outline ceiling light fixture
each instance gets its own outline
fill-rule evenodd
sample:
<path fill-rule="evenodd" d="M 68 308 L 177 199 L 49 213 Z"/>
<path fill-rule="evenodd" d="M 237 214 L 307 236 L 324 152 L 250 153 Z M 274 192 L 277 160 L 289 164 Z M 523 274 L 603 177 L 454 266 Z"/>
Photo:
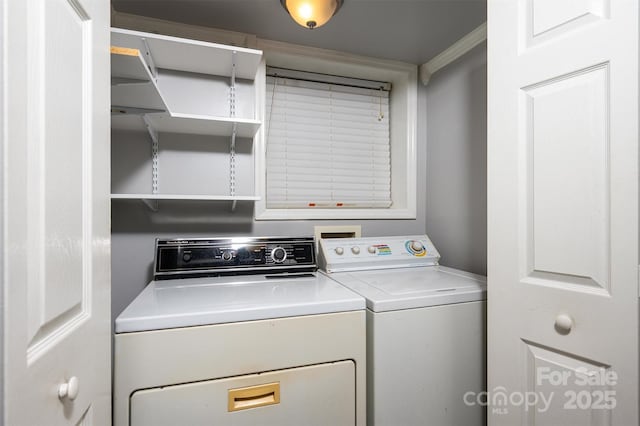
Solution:
<path fill-rule="evenodd" d="M 300 25 L 306 28 L 311 29 L 317 28 L 328 22 L 337 12 L 343 4 L 345 0 L 280 0 L 281 4 L 294 20 Z"/>

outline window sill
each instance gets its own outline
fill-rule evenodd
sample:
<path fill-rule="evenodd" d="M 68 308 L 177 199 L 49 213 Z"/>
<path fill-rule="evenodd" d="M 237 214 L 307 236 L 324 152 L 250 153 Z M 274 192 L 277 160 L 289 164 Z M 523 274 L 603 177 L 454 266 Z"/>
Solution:
<path fill-rule="evenodd" d="M 353 219 L 416 219 L 416 209 L 265 209 L 256 214 L 255 220 L 330 220 Z"/>

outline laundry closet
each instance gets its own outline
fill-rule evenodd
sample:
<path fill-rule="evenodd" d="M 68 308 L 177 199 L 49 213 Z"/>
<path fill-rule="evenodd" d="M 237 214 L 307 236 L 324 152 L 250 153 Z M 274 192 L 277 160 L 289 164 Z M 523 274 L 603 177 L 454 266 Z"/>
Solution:
<path fill-rule="evenodd" d="M 9 424 L 149 424 L 421 424 L 434 418 L 437 425 L 478 424 L 638 424 L 639 252 L 639 82 L 640 6 L 637 1 L 529 1 L 182 0 L 4 0 L 0 13 L 4 25 L 2 51 L 1 227 L 2 422 Z M 321 1 L 335 8 L 323 19 L 290 20 L 295 1 Z M 331 98 L 329 119 L 308 98 Z"/>
<path fill-rule="evenodd" d="M 366 399 L 373 401 L 373 393 L 364 387 L 365 367 L 365 338 L 374 339 L 369 324 L 365 332 L 365 300 L 345 288 L 329 290 L 336 283 L 324 277 L 317 285 L 324 286 L 286 308 L 286 323 L 279 313 L 259 313 L 261 309 L 245 299 L 242 317 L 230 307 L 226 316 L 204 318 L 205 299 L 230 300 L 241 295 L 198 293 L 193 300 L 186 289 L 200 277 L 228 273 L 236 275 L 246 270 L 230 271 L 225 261 L 238 258 L 237 267 L 265 265 L 259 269 L 299 273 L 301 267 L 320 263 L 305 256 L 307 243 L 297 237 L 313 236 L 317 227 L 349 236 L 382 237 L 359 248 L 351 247 L 349 254 L 394 255 L 390 268 L 404 265 L 401 252 L 417 258 L 414 267 L 446 264 L 471 272 L 456 278 L 466 281 L 460 293 L 474 295 L 449 298 L 476 306 L 463 317 L 474 324 L 459 344 L 473 343 L 478 348 L 461 351 L 472 358 L 451 360 L 450 368 L 473 379 L 477 393 L 484 387 L 484 311 L 486 254 L 486 49 L 483 43 L 431 79 L 428 87 L 418 82 L 417 65 L 391 64 L 411 76 L 406 99 L 399 84 L 384 111 L 380 100 L 380 118 L 402 111 L 414 125 L 412 154 L 405 152 L 412 176 L 404 183 L 415 198 L 394 203 L 413 212 L 384 218 L 346 219 L 320 219 L 256 220 L 256 205 L 265 196 L 259 175 L 264 172 L 264 148 L 269 119 L 268 111 L 270 52 L 251 35 L 176 24 L 114 12 L 112 35 L 112 315 L 115 320 L 114 423 L 174 422 L 185 414 L 170 407 L 178 401 L 194 423 L 207 416 L 249 422 L 279 422 L 312 415 L 317 424 L 364 424 Z M 467 415 L 446 415 L 447 403 L 440 407 L 435 394 L 429 409 L 443 410 L 450 422 L 483 418 L 482 407 L 465 408 Z M 305 398 L 296 403 L 291 394 L 310 394 L 310 389 L 294 387 L 301 380 L 316 380 L 312 407 Z M 201 408 L 209 396 L 228 400 L 228 407 Z M 212 353 L 221 365 L 213 369 L 201 356 Z M 190 277 L 189 283 L 172 288 L 173 277 Z M 287 283 L 313 289 L 303 276 Z M 260 343 L 269 359 L 254 359 Z M 383 236 L 412 235 L 405 243 Z M 180 373 L 175 364 L 188 361 L 187 372 Z M 434 293 L 454 289 L 445 282 Z M 260 325 L 262 320 L 276 327 L 274 332 Z M 295 342 L 308 339 L 305 349 L 297 348 Z M 428 232 L 440 250 L 440 255 L 424 233 Z M 143 360 L 157 352 L 153 364 Z M 368 381 L 373 384 L 372 370 L 367 370 Z M 288 288 L 284 282 L 278 286 L 280 293 Z M 371 403 L 366 416 L 374 418 Z M 404 108 L 398 99 L 414 107 Z M 272 297 L 264 294 L 260 304 Z M 263 294 L 257 285 L 254 295 Z M 342 254 L 337 246 L 330 252 Z"/>

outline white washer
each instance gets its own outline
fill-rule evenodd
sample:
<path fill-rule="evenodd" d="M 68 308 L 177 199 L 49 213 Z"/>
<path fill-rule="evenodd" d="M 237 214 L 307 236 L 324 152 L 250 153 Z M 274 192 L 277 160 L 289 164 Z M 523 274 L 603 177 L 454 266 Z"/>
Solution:
<path fill-rule="evenodd" d="M 323 275 L 316 274 L 313 238 L 244 238 L 240 239 L 201 239 L 157 240 L 156 245 L 155 278 L 115 321 L 114 390 L 114 425 L 122 425 L 290 425 L 365 424 L 365 334 L 365 302 L 363 298 Z"/>
<path fill-rule="evenodd" d="M 475 403 L 475 397 L 486 388 L 486 281 L 485 277 L 437 265 L 440 255 L 426 235 L 415 236 L 344 239 L 324 239 L 320 241 L 319 265 L 332 278 L 366 298 L 367 308 L 367 417 L 369 425 L 403 425 L 470 426 L 486 424 L 484 408 Z"/>

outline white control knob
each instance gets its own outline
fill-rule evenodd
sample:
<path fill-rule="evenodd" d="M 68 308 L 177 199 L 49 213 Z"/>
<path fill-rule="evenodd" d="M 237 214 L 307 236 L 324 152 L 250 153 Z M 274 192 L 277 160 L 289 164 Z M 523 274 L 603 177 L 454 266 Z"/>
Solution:
<path fill-rule="evenodd" d="M 410 246 L 412 250 L 413 250 L 416 252 L 420 252 L 424 250 L 424 245 L 419 241 L 413 240 L 415 241 L 412 241 Z"/>
<path fill-rule="evenodd" d="M 368 248 L 368 252 L 372 254 L 375 254 L 376 252 L 376 247 L 374 246 L 369 246 Z"/>
<path fill-rule="evenodd" d="M 79 391 L 79 383 L 77 377 L 74 376 L 69 379 L 69 381 L 58 386 L 58 395 L 59 399 L 63 400 L 66 398 L 72 401 L 76 399 L 78 395 Z"/>
<path fill-rule="evenodd" d="M 555 328 L 557 332 L 564 335 L 569 334 L 574 324 L 572 318 L 568 314 L 560 314 L 556 317 L 555 324 Z"/>
<path fill-rule="evenodd" d="M 355 246 L 351 247 L 351 249 L 352 253 L 358 255 L 360 252 L 360 248 L 358 246 Z"/>
<path fill-rule="evenodd" d="M 334 250 L 337 255 L 342 255 L 344 253 L 344 249 L 341 247 L 336 247 Z"/>

